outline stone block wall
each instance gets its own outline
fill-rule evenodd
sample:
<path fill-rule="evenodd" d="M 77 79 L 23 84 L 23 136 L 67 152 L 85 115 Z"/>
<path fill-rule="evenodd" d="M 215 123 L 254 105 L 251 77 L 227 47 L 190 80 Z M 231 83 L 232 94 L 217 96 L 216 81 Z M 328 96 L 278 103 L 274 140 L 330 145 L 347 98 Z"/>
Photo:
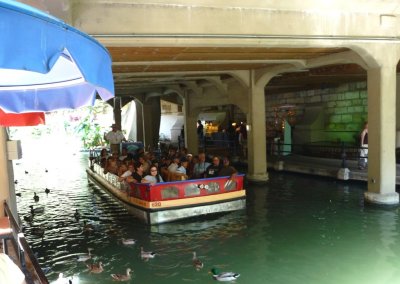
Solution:
<path fill-rule="evenodd" d="M 274 108 L 283 105 L 293 105 L 296 113 L 295 118 L 295 123 L 301 123 L 305 109 L 311 105 L 320 105 L 323 107 L 325 116 L 323 134 L 324 137 L 322 142 L 341 142 L 356 143 L 360 130 L 362 129 L 363 123 L 368 118 L 367 111 L 367 83 L 364 81 L 340 85 L 336 88 L 317 89 L 298 92 L 272 95 L 266 94 L 266 113 L 267 133 L 271 133 L 271 130 L 275 128 L 275 113 Z"/>

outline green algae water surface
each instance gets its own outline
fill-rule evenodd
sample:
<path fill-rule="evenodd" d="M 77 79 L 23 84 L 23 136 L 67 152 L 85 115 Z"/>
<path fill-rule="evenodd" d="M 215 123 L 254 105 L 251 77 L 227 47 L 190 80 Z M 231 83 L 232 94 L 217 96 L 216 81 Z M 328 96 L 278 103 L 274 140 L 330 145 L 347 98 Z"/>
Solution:
<path fill-rule="evenodd" d="M 22 221 L 26 228 L 25 233 L 42 267 L 51 269 L 47 275 L 51 283 L 56 280 L 59 273 L 79 279 L 79 283 L 115 283 L 109 274 L 124 273 L 128 267 L 133 270 L 132 279 L 126 283 L 149 283 L 166 284 L 189 283 L 217 283 L 208 272 L 213 266 L 222 271 L 231 271 L 242 274 L 235 283 L 250 284 L 314 284 L 400 283 L 400 229 L 398 208 L 386 209 L 365 206 L 363 198 L 364 183 L 341 182 L 329 179 L 283 173 L 269 172 L 270 180 L 266 185 L 247 185 L 247 209 L 240 212 L 150 227 L 143 224 L 127 213 L 113 198 L 87 182 L 85 170 L 87 164 L 87 153 L 73 153 L 61 144 L 53 150 L 44 144 L 30 142 L 29 146 L 23 144 L 24 158 L 14 163 L 16 191 L 23 195 L 17 198 L 20 217 L 28 216 L 30 211 L 29 205 L 46 208 L 44 213 L 35 215 L 32 223 Z M 103 262 L 104 271 L 98 274 L 90 273 L 85 264 Z M 147 261 L 140 259 L 140 247 L 157 253 L 156 257 Z M 194 250 L 205 267 L 198 272 L 193 265 L 192 257 Z M 84 233 L 82 229 L 84 219 L 95 228 L 92 233 Z M 43 238 L 34 235 L 32 227 L 45 227 L 45 233 Z M 78 257 L 87 254 L 90 247 L 92 257 L 88 262 L 76 261 Z M 122 238 L 134 238 L 137 244 L 127 246 L 121 243 Z M 33 200 L 34 191 L 41 197 L 37 203 Z M 74 216 L 76 208 L 81 214 L 78 222 Z M 50 189 L 50 193 L 45 194 L 45 188 Z"/>

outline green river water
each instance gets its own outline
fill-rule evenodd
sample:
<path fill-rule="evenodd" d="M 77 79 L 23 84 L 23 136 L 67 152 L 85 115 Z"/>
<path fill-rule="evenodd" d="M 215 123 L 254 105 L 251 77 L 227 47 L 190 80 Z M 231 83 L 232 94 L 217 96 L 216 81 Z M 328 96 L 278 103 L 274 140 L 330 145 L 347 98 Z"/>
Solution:
<path fill-rule="evenodd" d="M 79 283 L 116 283 L 111 279 L 110 273 L 124 273 L 127 267 L 135 271 L 129 283 L 147 284 L 216 283 L 208 272 L 213 266 L 223 271 L 232 271 L 242 274 L 235 283 L 250 284 L 315 284 L 360 283 L 367 284 L 400 283 L 400 230 L 398 207 L 387 209 L 365 206 L 363 198 L 365 183 L 342 182 L 331 179 L 285 173 L 269 172 L 270 181 L 263 185 L 246 184 L 247 194 L 247 209 L 239 212 L 150 227 L 131 216 L 110 196 L 87 182 L 85 170 L 87 163 L 87 153 L 74 153 L 63 147 L 52 150 L 39 144 L 24 148 L 24 158 L 14 163 L 14 174 L 17 181 L 16 190 L 23 195 L 17 198 L 20 217 L 29 215 L 29 205 L 45 207 L 45 212 L 35 216 L 32 224 L 22 221 L 26 226 L 25 233 L 42 267 L 51 268 L 47 275 L 51 283 L 56 280 L 60 272 L 79 279 Z M 84 262 L 77 262 L 77 256 L 86 253 L 88 248 L 92 248 L 93 260 L 104 264 L 104 272 L 97 274 L 89 273 Z M 140 246 L 158 253 L 155 258 L 145 262 L 140 257 Z M 192 264 L 192 251 L 197 251 L 198 258 L 204 262 L 204 268 L 197 272 Z M 46 230 L 43 239 L 32 235 L 32 227 L 44 226 Z M 91 234 L 82 233 L 83 219 L 94 225 L 95 231 Z M 121 238 L 133 238 L 138 241 L 134 246 L 126 246 L 121 243 Z M 82 214 L 78 223 L 74 218 L 75 208 Z M 36 204 L 33 199 L 34 191 L 41 197 Z M 45 188 L 49 188 L 51 193 L 45 194 Z"/>

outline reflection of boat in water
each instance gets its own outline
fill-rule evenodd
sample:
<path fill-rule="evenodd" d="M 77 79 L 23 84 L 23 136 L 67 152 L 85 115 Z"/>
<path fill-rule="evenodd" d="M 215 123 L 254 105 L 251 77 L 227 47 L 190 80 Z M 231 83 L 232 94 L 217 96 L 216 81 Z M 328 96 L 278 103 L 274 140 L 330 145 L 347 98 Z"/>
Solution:
<path fill-rule="evenodd" d="M 239 211 L 209 214 L 209 215 L 185 219 L 178 222 L 164 223 L 157 226 L 151 226 L 150 230 L 154 233 L 159 233 L 165 235 L 178 235 L 182 236 L 190 232 L 190 237 L 199 236 L 205 238 L 209 235 L 216 236 L 229 235 L 235 234 L 246 229 L 245 214 L 244 210 L 237 210 Z"/>
<path fill-rule="evenodd" d="M 88 178 L 96 184 L 114 196 L 134 215 L 148 224 L 158 224 L 203 215 L 227 212 L 238 210 L 245 208 L 246 200 L 246 194 L 243 188 L 243 175 L 238 175 L 235 179 L 231 180 L 226 177 L 211 178 L 203 179 L 157 183 L 159 184 L 136 183 L 129 184 L 118 182 L 117 176 L 109 173 L 105 174 L 99 164 L 94 164 L 92 167 L 87 169 Z"/>

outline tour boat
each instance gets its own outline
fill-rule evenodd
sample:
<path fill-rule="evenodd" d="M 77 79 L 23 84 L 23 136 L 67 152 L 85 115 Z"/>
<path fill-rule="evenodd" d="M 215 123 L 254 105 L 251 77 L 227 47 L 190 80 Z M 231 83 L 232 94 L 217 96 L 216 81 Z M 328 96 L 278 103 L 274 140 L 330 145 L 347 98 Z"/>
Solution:
<path fill-rule="evenodd" d="M 239 174 L 231 179 L 228 177 L 209 178 L 158 183 L 154 184 L 144 183 L 131 183 L 119 182 L 116 175 L 109 173 L 104 174 L 104 170 L 99 164 L 93 164 L 87 170 L 88 179 L 117 198 L 131 213 L 146 223 L 151 225 L 164 223 L 193 217 L 203 215 L 234 211 L 244 209 L 246 205 L 246 193 L 243 187 L 244 174 Z"/>

